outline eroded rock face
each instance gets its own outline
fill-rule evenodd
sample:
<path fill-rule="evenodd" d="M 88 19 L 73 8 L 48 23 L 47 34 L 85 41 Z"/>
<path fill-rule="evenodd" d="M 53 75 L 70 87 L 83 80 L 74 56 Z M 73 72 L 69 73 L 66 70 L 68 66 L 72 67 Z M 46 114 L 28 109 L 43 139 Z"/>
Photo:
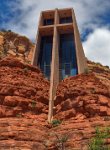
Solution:
<path fill-rule="evenodd" d="M 42 114 L 41 115 L 37 115 L 30 118 L 18 117 L 14 118 L 16 117 L 1 118 L 0 121 L 0 150 L 4 149 L 9 150 L 10 148 L 13 150 L 19 150 L 17 149 L 24 150 L 38 150 L 36 149 L 43 150 L 47 150 L 45 149 L 52 150 L 59 150 L 58 147 L 61 147 L 63 141 L 64 141 L 63 146 L 64 144 L 65 149 L 73 149 L 84 150 L 88 150 L 88 144 L 91 139 L 95 134 L 96 131 L 95 128 L 98 127 L 104 128 L 107 127 L 109 128 L 110 124 L 110 118 L 98 117 L 100 116 L 89 118 L 85 118 L 82 114 L 78 114 L 75 118 L 73 117 L 62 122 L 62 123 L 55 127 L 53 127 L 46 122 L 44 118 L 46 117 Z M 108 137 L 105 141 L 106 146 L 108 145 L 109 147 L 110 143 L 110 139 Z"/>
<path fill-rule="evenodd" d="M 44 116 L 42 115 L 40 115 L 40 116 L 36 118 L 36 117 L 30 119 L 15 117 L 17 118 L 4 118 L 0 119 L 0 149 L 3 150 L 9 150 L 11 148 L 13 150 L 19 150 L 17 149 L 24 150 L 37 149 L 41 150 L 45 149 L 45 146 L 43 145 L 43 141 L 45 141 L 47 135 L 46 131 L 47 127 L 45 127 L 43 123 L 45 121 L 43 120 Z"/>
<path fill-rule="evenodd" d="M 44 78 L 42 74 L 38 68 L 33 67 L 24 64 L 15 59 L 9 57 L 1 61 L 0 62 L 0 117 L 15 117 L 18 115 L 23 116 L 31 114 L 35 115 L 43 113 L 46 113 L 47 115 L 48 107 L 48 100 L 49 86 L 49 82 L 45 79 Z"/>
<path fill-rule="evenodd" d="M 27 63 L 31 63 L 32 59 L 35 46 L 27 37 L 23 36 L 20 35 L 11 31 L 3 31 L 5 32 L 1 31 L 3 32 L 0 31 L 0 59 L 2 59 L 8 56 L 10 56 L 18 59 L 19 61 Z"/>
<path fill-rule="evenodd" d="M 58 85 L 57 94 L 55 102 L 54 114 L 54 118 L 63 121 L 57 126 L 52 125 L 47 122 L 48 109 L 49 87 L 49 83 L 44 77 L 38 68 L 33 67 L 29 65 L 24 64 L 15 59 L 8 57 L 0 62 L 0 150 L 57 150 L 61 149 L 62 141 L 65 149 L 70 150 L 74 149 L 83 150 L 88 150 L 88 144 L 90 140 L 95 134 L 96 130 L 94 129 L 97 127 L 110 127 L 110 75 L 108 70 L 104 71 L 100 73 L 95 72 L 93 73 L 78 75 L 74 77 L 67 78 Z M 108 137 L 105 141 L 105 145 L 110 145 L 110 140 Z"/>
<path fill-rule="evenodd" d="M 56 107 L 55 112 L 55 117 L 61 119 L 68 119 L 72 117 L 76 117 L 79 114 L 81 114 L 88 118 L 94 117 L 98 115 L 99 116 L 104 116 L 109 115 L 110 104 L 110 80 L 106 82 L 108 83 L 109 81 L 109 84 L 105 84 L 107 83 L 102 80 L 103 79 L 99 80 L 101 79 L 94 73 L 89 73 L 91 74 L 84 75 L 80 75 L 73 77 L 68 78 L 64 80 L 59 84 L 57 92 L 57 97 L 55 103 Z"/>

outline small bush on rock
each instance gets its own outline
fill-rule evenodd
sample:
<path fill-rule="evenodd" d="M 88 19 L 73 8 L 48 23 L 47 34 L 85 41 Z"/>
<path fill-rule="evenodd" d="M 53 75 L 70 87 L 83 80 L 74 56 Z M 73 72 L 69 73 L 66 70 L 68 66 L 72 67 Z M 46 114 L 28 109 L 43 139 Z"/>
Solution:
<path fill-rule="evenodd" d="M 16 114 L 17 119 L 18 118 L 21 118 L 22 116 L 22 114 Z"/>
<path fill-rule="evenodd" d="M 32 107 L 36 107 L 36 101 L 32 101 L 31 104 Z"/>
<path fill-rule="evenodd" d="M 28 73 L 29 69 L 26 67 L 23 69 L 24 73 Z"/>
<path fill-rule="evenodd" d="M 104 140 L 108 138 L 110 138 L 110 128 L 106 128 L 102 129 L 98 127 L 96 129 L 96 134 L 94 138 L 92 138 L 89 144 L 89 148 L 87 149 L 92 150 L 110 150 L 110 146 L 109 148 L 108 146 L 104 144 Z"/>
<path fill-rule="evenodd" d="M 60 122 L 62 121 L 55 119 L 57 120 L 53 120 L 51 123 L 53 127 L 57 126 L 62 123 Z"/>
<path fill-rule="evenodd" d="M 89 69 L 87 68 L 85 68 L 84 73 L 84 74 L 88 74 L 89 73 Z"/>
<path fill-rule="evenodd" d="M 64 134 L 66 135 L 59 136 L 56 134 L 55 133 L 56 139 L 56 146 L 58 149 L 59 150 L 65 150 L 66 149 L 66 145 L 65 145 L 69 138 L 69 134 Z"/>

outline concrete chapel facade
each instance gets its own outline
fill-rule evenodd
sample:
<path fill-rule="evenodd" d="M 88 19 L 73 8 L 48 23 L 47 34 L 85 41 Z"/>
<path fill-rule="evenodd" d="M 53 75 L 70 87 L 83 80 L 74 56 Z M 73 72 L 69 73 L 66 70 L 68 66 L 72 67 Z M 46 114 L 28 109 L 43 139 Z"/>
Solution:
<path fill-rule="evenodd" d="M 65 77 L 72 76 L 83 73 L 87 67 L 87 64 L 82 45 L 77 25 L 75 14 L 73 9 L 72 8 L 68 8 L 66 9 L 59 9 L 44 11 L 41 12 L 40 17 L 38 28 L 36 43 L 36 46 L 33 57 L 32 64 L 35 65 L 39 66 L 39 67 L 44 74 L 47 79 L 50 80 L 50 96 L 49 100 L 54 100 L 56 91 L 56 88 L 60 80 L 63 80 Z M 52 106 L 49 107 L 53 107 L 53 104 L 49 104 Z"/>

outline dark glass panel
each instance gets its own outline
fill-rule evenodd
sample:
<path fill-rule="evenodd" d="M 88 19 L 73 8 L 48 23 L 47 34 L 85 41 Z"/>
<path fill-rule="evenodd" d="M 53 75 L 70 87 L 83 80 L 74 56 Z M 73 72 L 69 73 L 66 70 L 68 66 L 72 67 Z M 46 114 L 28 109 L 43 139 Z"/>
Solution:
<path fill-rule="evenodd" d="M 44 23 L 45 27 L 47 25 L 53 25 L 54 23 L 54 19 L 44 19 Z"/>
<path fill-rule="evenodd" d="M 61 34 L 60 37 L 60 49 L 59 54 L 60 66 L 59 70 L 60 68 L 60 75 L 63 80 L 66 76 L 69 76 L 76 75 L 78 71 L 77 67 L 76 52 L 74 40 L 73 36 L 74 38 L 73 34 Z"/>
<path fill-rule="evenodd" d="M 64 18 L 60 18 L 60 24 L 67 23 L 72 23 L 72 17 L 62 17 Z"/>
<path fill-rule="evenodd" d="M 42 71 L 49 80 L 50 76 L 50 70 L 51 62 L 52 48 L 53 37 L 51 36 L 45 36 L 41 38 L 40 52 L 38 60 L 38 64 L 40 67 Z"/>

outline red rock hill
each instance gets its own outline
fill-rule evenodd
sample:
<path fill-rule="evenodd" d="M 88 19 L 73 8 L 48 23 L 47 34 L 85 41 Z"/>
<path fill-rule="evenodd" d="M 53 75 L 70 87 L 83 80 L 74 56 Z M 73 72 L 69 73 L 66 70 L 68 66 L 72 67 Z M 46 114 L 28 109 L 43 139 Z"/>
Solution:
<path fill-rule="evenodd" d="M 38 68 L 36 68 L 26 64 L 24 64 L 15 59 L 7 57 L 1 61 L 0 62 L 0 117 L 10 117 L 25 116 L 37 114 L 37 115 L 44 114 L 42 113 L 47 114 L 48 106 L 48 98 L 49 82 L 45 79 L 44 79 L 43 75 Z"/>
<path fill-rule="evenodd" d="M 100 128 L 110 127 L 110 70 L 108 66 L 102 66 L 101 64 L 88 61 L 88 70 L 83 74 L 72 77 L 67 78 L 61 82 L 58 86 L 54 110 L 54 120 L 53 125 L 47 123 L 48 107 L 49 83 L 44 77 L 40 70 L 36 67 L 27 64 L 32 60 L 32 56 L 34 48 L 34 44 L 27 38 L 19 35 L 15 33 L 9 31 L 7 32 L 0 32 L 0 150 L 62 150 L 75 150 L 73 149 L 82 150 L 88 150 L 88 144 L 91 138 L 95 136 L 95 128 L 99 126 Z M 105 145 L 110 145 L 110 139 L 106 137 Z"/>
<path fill-rule="evenodd" d="M 22 62 L 29 63 L 31 63 L 32 58 L 34 49 L 34 45 L 27 37 L 23 36 L 20 35 L 9 30 L 10 31 L 0 31 L 0 59 L 2 59 L 8 56 L 12 56 L 10 57 L 14 56 L 14 58 L 16 58 Z"/>
<path fill-rule="evenodd" d="M 72 77 L 67 78 L 58 84 L 57 94 L 55 102 L 54 115 L 54 119 L 57 119 L 56 122 L 61 121 L 57 126 L 54 121 L 53 125 L 47 123 L 48 105 L 49 82 L 45 79 L 43 75 L 37 67 L 36 68 L 26 64 L 20 62 L 12 57 L 8 57 L 1 60 L 0 63 L 0 150 L 39 150 L 58 150 L 62 148 L 62 147 L 68 150 L 76 149 L 79 150 L 88 150 L 88 144 L 91 138 L 95 136 L 96 127 L 110 127 L 110 71 L 108 67 L 103 67 L 102 65 L 98 64 L 88 61 L 89 70 L 88 70 L 83 74 Z M 110 140 L 108 137 L 105 141 L 105 145 L 110 145 Z"/>

